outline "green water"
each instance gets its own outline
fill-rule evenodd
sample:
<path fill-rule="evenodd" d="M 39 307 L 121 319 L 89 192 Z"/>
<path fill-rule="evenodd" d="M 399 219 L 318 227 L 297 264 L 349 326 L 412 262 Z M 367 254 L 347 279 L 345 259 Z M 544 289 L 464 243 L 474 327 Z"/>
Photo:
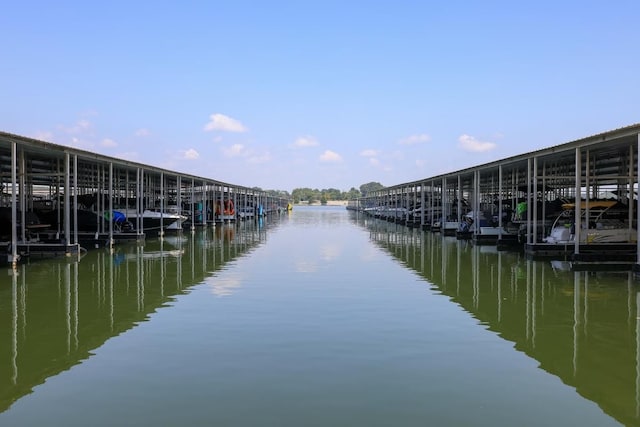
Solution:
<path fill-rule="evenodd" d="M 557 263 L 528 261 L 519 255 L 356 216 L 341 208 L 308 207 L 264 223 L 231 225 L 139 245 L 121 246 L 113 253 L 92 249 L 79 260 L 36 261 L 0 275 L 0 426 L 179 426 L 459 426 L 640 425 L 640 371 L 638 283 L 630 273 L 576 273 Z"/>

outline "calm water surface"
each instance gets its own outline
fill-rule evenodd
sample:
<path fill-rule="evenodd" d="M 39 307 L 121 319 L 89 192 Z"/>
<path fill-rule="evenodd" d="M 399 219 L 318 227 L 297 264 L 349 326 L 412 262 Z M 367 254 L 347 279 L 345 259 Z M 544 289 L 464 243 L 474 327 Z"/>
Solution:
<path fill-rule="evenodd" d="M 560 263 L 527 261 L 518 255 L 364 218 L 340 208 L 307 208 L 261 224 L 226 225 L 192 234 L 117 248 L 114 255 L 102 250 L 89 251 L 79 262 L 61 260 L 33 262 L 0 276 L 0 426 L 111 426 L 115 425 L 202 426 L 459 426 L 640 425 L 640 378 L 638 284 L 629 273 L 574 273 Z"/>

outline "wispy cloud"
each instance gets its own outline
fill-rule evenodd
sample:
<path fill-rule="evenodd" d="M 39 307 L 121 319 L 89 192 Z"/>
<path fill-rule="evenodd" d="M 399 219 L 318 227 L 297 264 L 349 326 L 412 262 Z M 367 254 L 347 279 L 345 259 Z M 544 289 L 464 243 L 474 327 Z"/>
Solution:
<path fill-rule="evenodd" d="M 248 157 L 247 160 L 248 163 L 257 164 L 263 164 L 269 162 L 271 159 L 271 155 L 269 152 L 265 152 L 261 154 L 253 154 Z"/>
<path fill-rule="evenodd" d="M 210 116 L 210 121 L 205 125 L 204 130 L 207 131 L 215 131 L 236 132 L 241 133 L 247 131 L 247 128 L 239 121 L 223 114 L 215 113 Z"/>
<path fill-rule="evenodd" d="M 373 157 L 369 159 L 369 164 L 376 167 L 380 165 L 380 160 L 377 158 Z"/>
<path fill-rule="evenodd" d="M 311 147 L 319 145 L 318 141 L 313 137 L 311 136 L 304 136 L 296 139 L 292 145 L 292 147 L 297 148 Z"/>
<path fill-rule="evenodd" d="M 60 130 L 68 134 L 73 135 L 82 134 L 88 132 L 92 127 L 92 123 L 85 119 L 81 119 L 71 126 L 62 126 L 64 125 L 59 126 Z"/>
<path fill-rule="evenodd" d="M 482 152 L 489 151 L 497 147 L 497 143 L 481 141 L 472 136 L 464 134 L 458 138 L 459 142 L 459 147 L 466 151 L 475 152 Z"/>
<path fill-rule="evenodd" d="M 195 149 L 191 148 L 190 148 L 183 153 L 183 158 L 189 160 L 193 160 L 198 159 L 200 155 L 199 154 Z"/>
<path fill-rule="evenodd" d="M 244 145 L 242 144 L 234 144 L 230 146 L 222 149 L 224 155 L 229 158 L 242 156 L 246 154 L 246 149 Z"/>
<path fill-rule="evenodd" d="M 337 153 L 333 151 L 329 150 L 326 150 L 320 157 L 320 161 L 325 162 L 340 162 L 343 160 L 341 156 Z"/>
<path fill-rule="evenodd" d="M 144 128 L 141 128 L 135 131 L 135 136 L 140 137 L 147 137 L 151 135 L 151 133 L 148 129 Z"/>
<path fill-rule="evenodd" d="M 402 139 L 398 141 L 398 144 L 403 145 L 412 145 L 427 142 L 431 140 L 430 136 L 426 134 L 416 134 Z"/>
<path fill-rule="evenodd" d="M 380 154 L 379 150 L 370 149 L 366 149 L 360 152 L 360 156 L 367 157 L 375 157 L 379 155 Z"/>
<path fill-rule="evenodd" d="M 112 148 L 117 146 L 118 144 L 113 140 L 109 138 L 104 138 L 101 143 L 101 146 L 108 148 Z"/>

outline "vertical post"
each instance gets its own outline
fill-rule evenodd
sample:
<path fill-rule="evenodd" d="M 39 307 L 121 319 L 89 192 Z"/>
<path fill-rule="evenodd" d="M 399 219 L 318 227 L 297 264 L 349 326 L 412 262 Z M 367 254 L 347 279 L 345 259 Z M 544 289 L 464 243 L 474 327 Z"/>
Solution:
<path fill-rule="evenodd" d="M 195 231 L 195 206 L 196 208 L 195 199 L 195 183 L 194 179 L 192 179 L 191 184 L 191 210 L 192 216 L 191 227 L 191 231 Z M 204 211 L 203 209 L 204 205 L 202 205 L 201 214 L 202 215 Z"/>
<path fill-rule="evenodd" d="M 431 218 L 431 222 L 428 227 L 433 227 L 434 206 L 433 201 L 433 180 L 431 180 L 431 184 L 429 187 L 430 192 L 431 190 L 431 195 L 429 198 L 429 215 Z"/>
<path fill-rule="evenodd" d="M 499 179 L 498 188 L 498 224 L 499 230 L 498 235 L 498 239 L 502 239 L 503 229 L 503 165 L 500 163 L 498 171 L 498 181 Z"/>
<path fill-rule="evenodd" d="M 136 232 L 138 236 L 143 233 L 142 224 L 142 213 L 141 209 L 142 203 L 142 194 L 141 190 L 142 182 L 142 173 L 141 168 L 138 167 L 136 170 L 136 203 L 135 207 L 136 215 Z"/>
<path fill-rule="evenodd" d="M 446 177 L 443 177 L 441 184 L 441 196 L 442 210 L 442 214 L 441 231 L 444 235 L 445 228 L 444 228 L 446 223 L 448 219 L 448 208 L 447 210 L 448 201 L 446 191 Z"/>
<path fill-rule="evenodd" d="M 18 157 L 19 172 L 18 176 L 19 184 L 19 196 L 20 198 L 18 206 L 20 207 L 20 224 L 22 224 L 21 231 L 21 238 L 24 243 L 26 240 L 26 211 L 27 207 L 26 200 L 26 192 L 25 178 L 26 172 L 24 151 L 22 148 L 18 153 Z M 13 217 L 14 219 L 17 217 Z"/>
<path fill-rule="evenodd" d="M 579 254 L 580 235 L 581 221 L 581 154 L 580 147 L 576 147 L 575 154 L 575 200 L 574 219 L 575 223 L 574 242 L 574 254 Z"/>
<path fill-rule="evenodd" d="M 589 177 L 590 173 L 590 150 L 587 148 L 585 151 L 585 211 L 585 227 L 587 233 L 588 231 L 590 219 L 589 203 L 590 197 L 590 181 Z M 595 185 L 597 187 L 597 180 Z"/>
<path fill-rule="evenodd" d="M 638 188 L 638 202 L 640 202 L 640 132 L 637 137 L 636 162 L 637 162 L 636 166 L 637 172 L 636 171 L 635 181 Z M 636 206 L 636 237 L 637 245 L 636 250 L 637 254 L 637 258 L 636 262 L 640 267 L 640 206 Z M 635 195 L 633 190 L 630 195 L 630 204 L 633 202 Z"/>
<path fill-rule="evenodd" d="M 457 180 L 457 219 L 459 225 L 462 219 L 462 190 L 461 175 L 458 175 Z"/>
<path fill-rule="evenodd" d="M 73 168 L 74 174 L 73 185 L 74 189 L 73 198 L 73 206 L 74 212 L 76 212 L 74 224 L 74 244 L 79 246 L 78 227 L 78 214 L 77 216 L 78 206 L 77 196 L 78 190 L 78 162 L 77 155 L 74 155 L 74 164 Z"/>
<path fill-rule="evenodd" d="M 11 262 L 13 269 L 17 268 L 18 257 L 17 248 L 18 243 L 17 228 L 17 199 L 16 195 L 17 191 L 17 143 L 12 140 L 11 151 L 11 163 L 12 189 L 11 196 L 12 226 Z"/>
<path fill-rule="evenodd" d="M 70 216 L 71 212 L 70 205 L 70 156 L 69 152 L 65 152 L 65 172 L 64 195 L 64 221 L 65 241 L 65 245 L 67 248 L 71 241 L 70 237 L 71 233 L 70 226 Z M 74 216 L 77 222 L 77 212 Z"/>
<path fill-rule="evenodd" d="M 532 189 L 531 180 L 532 182 L 532 160 L 530 157 L 527 161 L 527 220 L 527 244 L 533 244 L 532 233 L 532 223 L 531 225 L 532 218 L 531 211 L 536 208 L 533 206 Z"/>
<path fill-rule="evenodd" d="M 533 243 L 537 243 L 538 230 L 538 208 L 537 210 L 538 202 L 538 184 L 537 186 L 538 178 L 538 157 L 534 155 L 533 160 L 533 183 L 532 181 L 533 189 L 533 195 L 534 199 L 532 211 L 532 239 Z M 542 200 L 543 205 L 545 200 Z"/>
<path fill-rule="evenodd" d="M 164 212 L 165 192 L 165 185 L 164 187 L 165 181 L 164 176 L 164 172 L 161 172 L 160 177 L 160 227 L 159 236 L 164 236 Z"/>
<path fill-rule="evenodd" d="M 633 210 L 638 208 L 634 202 L 633 174 L 633 162 L 634 152 L 633 147 L 631 144 L 629 147 L 628 181 L 627 185 L 628 209 L 628 227 L 629 233 L 628 238 L 630 242 L 633 237 L 631 234 L 631 230 L 633 230 L 633 217 L 634 213 Z"/>
<path fill-rule="evenodd" d="M 473 217 L 473 227 L 472 231 L 474 235 L 479 234 L 480 230 L 480 214 L 478 209 L 478 205 L 477 201 L 478 197 L 478 182 L 479 178 L 477 170 L 474 170 L 472 176 L 470 200 L 470 205 Z"/>
<path fill-rule="evenodd" d="M 109 208 L 108 206 L 109 212 L 109 233 L 108 246 L 109 250 L 113 250 L 114 241 L 113 236 L 113 225 L 114 221 L 113 202 L 113 164 L 111 161 L 109 164 L 109 181 L 108 186 Z"/>

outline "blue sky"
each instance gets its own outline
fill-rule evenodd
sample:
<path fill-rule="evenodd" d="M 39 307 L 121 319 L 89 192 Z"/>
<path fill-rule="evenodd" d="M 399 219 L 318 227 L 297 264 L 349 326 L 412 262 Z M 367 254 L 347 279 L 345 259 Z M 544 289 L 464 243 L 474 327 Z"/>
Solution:
<path fill-rule="evenodd" d="M 634 1 L 402 1 L 188 1 L 174 2 L 118 1 L 25 1 L 3 4 L 0 79 L 0 130 L 245 186 L 287 190 L 300 187 L 349 189 L 371 181 L 392 185 L 449 172 L 637 123 L 640 98 L 640 2 Z"/>

